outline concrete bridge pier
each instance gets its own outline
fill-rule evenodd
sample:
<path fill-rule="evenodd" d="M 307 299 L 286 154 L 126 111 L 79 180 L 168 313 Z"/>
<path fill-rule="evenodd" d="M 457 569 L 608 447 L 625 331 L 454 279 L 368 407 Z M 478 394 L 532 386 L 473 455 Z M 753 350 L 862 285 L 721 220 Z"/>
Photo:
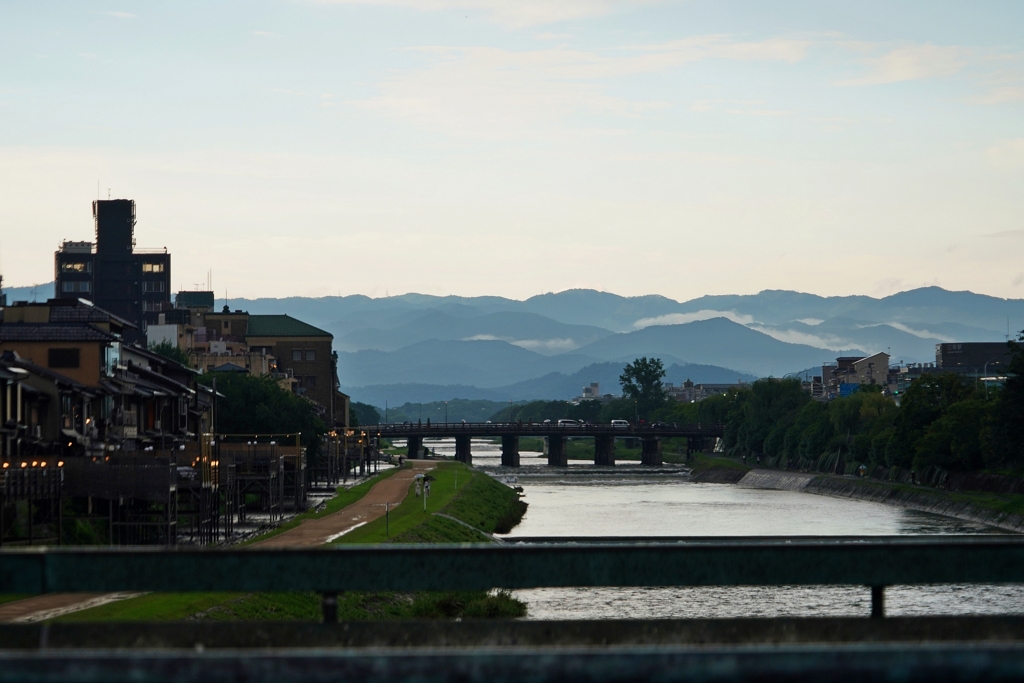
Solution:
<path fill-rule="evenodd" d="M 567 455 L 565 447 L 565 437 L 558 435 L 547 436 L 548 448 L 548 466 L 559 467 L 567 467 Z"/>
<path fill-rule="evenodd" d="M 519 436 L 515 435 L 502 436 L 502 444 L 501 465 L 505 467 L 520 467 Z"/>
<path fill-rule="evenodd" d="M 422 437 L 418 436 L 411 436 L 407 438 L 407 457 L 410 459 L 419 459 L 422 448 Z"/>
<path fill-rule="evenodd" d="M 456 451 L 455 456 L 455 460 L 464 463 L 468 465 L 472 463 L 471 446 L 471 436 L 456 436 L 455 441 Z"/>
<path fill-rule="evenodd" d="M 661 448 L 661 439 L 657 437 L 642 438 L 641 465 L 660 466 L 663 464 Z"/>
<path fill-rule="evenodd" d="M 594 437 L 595 447 L 595 465 L 600 466 L 615 466 L 615 457 L 614 453 L 615 445 L 615 436 L 610 436 L 602 435 Z"/>

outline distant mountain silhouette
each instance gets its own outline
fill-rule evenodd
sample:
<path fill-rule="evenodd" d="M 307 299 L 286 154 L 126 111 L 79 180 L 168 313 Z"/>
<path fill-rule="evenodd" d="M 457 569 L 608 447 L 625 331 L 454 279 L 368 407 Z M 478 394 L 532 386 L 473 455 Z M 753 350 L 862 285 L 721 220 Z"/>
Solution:
<path fill-rule="evenodd" d="M 409 321 L 389 329 L 367 328 L 335 336 L 335 347 L 340 350 L 353 351 L 365 349 L 394 350 L 426 340 L 501 340 L 546 355 L 553 355 L 567 352 L 612 334 L 610 330 L 588 325 L 570 325 L 533 313 L 507 311 L 468 317 L 456 316 L 437 309 L 431 309 L 420 315 L 409 315 Z"/>
<path fill-rule="evenodd" d="M 732 368 L 759 376 L 781 376 L 791 371 L 834 359 L 834 353 L 807 345 L 782 342 L 770 336 L 724 318 L 713 319 L 678 325 L 651 326 L 631 333 L 623 333 L 604 338 L 577 350 L 579 354 L 599 358 L 630 356 L 658 357 L 662 354 L 670 354 L 692 362 Z"/>
<path fill-rule="evenodd" d="M 552 400 L 566 400 L 579 396 L 584 386 L 594 382 L 600 383 L 602 393 L 619 394 L 621 390 L 618 382 L 624 363 L 597 363 L 585 367 L 572 374 L 553 373 L 504 387 L 482 388 L 464 385 L 413 384 L 374 385 L 359 387 L 343 387 L 347 392 L 351 392 L 353 399 L 382 407 L 386 400 L 392 403 L 396 401 L 426 402 L 449 400 L 453 398 L 485 399 L 497 401 L 545 399 Z M 673 364 L 667 370 L 666 380 L 680 385 L 687 379 L 700 383 L 735 383 L 739 380 L 752 382 L 756 377 L 723 368 L 704 365 L 679 365 Z"/>

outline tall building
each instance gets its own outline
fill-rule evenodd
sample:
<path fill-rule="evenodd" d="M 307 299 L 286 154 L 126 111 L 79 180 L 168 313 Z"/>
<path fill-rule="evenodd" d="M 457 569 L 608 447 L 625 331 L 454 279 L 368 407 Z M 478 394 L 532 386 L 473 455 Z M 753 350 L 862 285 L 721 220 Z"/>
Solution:
<path fill-rule="evenodd" d="M 81 298 L 90 300 L 98 306 L 134 324 L 138 328 L 126 334 L 126 342 L 144 341 L 147 326 L 158 322 L 159 313 L 170 309 L 170 255 L 166 249 L 136 249 L 134 231 L 136 220 L 134 200 L 119 199 L 93 201 L 93 214 L 95 225 L 95 242 L 64 241 L 55 255 L 55 296 L 62 298 Z"/>

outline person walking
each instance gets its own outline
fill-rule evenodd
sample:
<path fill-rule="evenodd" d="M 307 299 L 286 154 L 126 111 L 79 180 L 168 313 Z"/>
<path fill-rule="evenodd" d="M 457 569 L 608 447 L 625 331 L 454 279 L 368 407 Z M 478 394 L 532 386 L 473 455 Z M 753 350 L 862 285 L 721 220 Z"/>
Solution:
<path fill-rule="evenodd" d="M 415 485 L 415 494 L 418 498 L 421 494 L 421 483 L 418 479 Z"/>

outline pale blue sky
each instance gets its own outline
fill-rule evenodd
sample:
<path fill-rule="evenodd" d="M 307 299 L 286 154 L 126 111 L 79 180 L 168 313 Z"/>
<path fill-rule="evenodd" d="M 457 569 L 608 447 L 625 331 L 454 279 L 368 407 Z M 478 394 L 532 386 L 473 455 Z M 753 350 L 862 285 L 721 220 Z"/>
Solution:
<path fill-rule="evenodd" d="M 294 2 L 0 2 L 0 266 L 8 284 L 21 285 L 52 279 L 52 253 L 62 239 L 88 239 L 92 232 L 89 204 L 98 191 L 138 201 L 138 244 L 172 249 L 174 283 L 191 289 L 212 267 L 215 289 L 232 297 L 417 292 L 526 296 L 573 287 L 591 287 L 626 294 L 661 293 L 674 298 L 786 288 L 821 293 L 882 295 L 925 284 L 1024 298 L 1024 4 L 1018 2 L 784 2 L 561 0 L 418 0 Z"/>

